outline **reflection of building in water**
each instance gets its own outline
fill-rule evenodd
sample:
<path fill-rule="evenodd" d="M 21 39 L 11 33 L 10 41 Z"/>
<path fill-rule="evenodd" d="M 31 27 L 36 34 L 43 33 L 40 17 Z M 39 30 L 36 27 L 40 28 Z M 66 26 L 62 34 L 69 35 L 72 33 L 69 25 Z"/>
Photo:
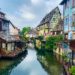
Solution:
<path fill-rule="evenodd" d="M 0 60 L 0 75 L 10 75 L 11 72 L 13 68 L 15 68 L 23 59 L 24 58 L 26 57 L 27 53 L 25 53 L 25 54 L 21 56 L 16 59 L 12 60 Z"/>
<path fill-rule="evenodd" d="M 57 62 L 56 58 L 51 55 L 50 54 L 50 53 L 44 56 L 42 55 L 38 55 L 38 59 L 41 64 L 44 68 L 49 74 L 50 75 L 62 75 L 60 74 L 64 75 L 61 73 L 63 73 L 62 69 L 62 65 L 61 65 Z"/>

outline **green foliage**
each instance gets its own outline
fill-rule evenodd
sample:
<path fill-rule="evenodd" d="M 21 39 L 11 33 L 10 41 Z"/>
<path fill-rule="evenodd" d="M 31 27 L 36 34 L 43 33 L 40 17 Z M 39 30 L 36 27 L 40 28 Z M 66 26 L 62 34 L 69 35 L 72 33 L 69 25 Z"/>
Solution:
<path fill-rule="evenodd" d="M 59 35 L 55 36 L 55 37 L 57 41 L 55 42 L 62 42 L 64 40 L 64 36 L 62 35 Z"/>
<path fill-rule="evenodd" d="M 48 49 L 54 51 L 52 50 L 56 48 L 56 38 L 53 36 L 49 36 L 46 40 L 46 49 Z"/>
<path fill-rule="evenodd" d="M 42 36 L 38 36 L 38 38 L 41 42 L 42 41 L 44 37 Z"/>
<path fill-rule="evenodd" d="M 64 59 L 67 58 L 67 53 L 66 52 L 62 54 L 62 58 Z"/>
<path fill-rule="evenodd" d="M 30 31 L 30 27 L 24 27 L 22 30 L 22 34 L 24 35 L 28 33 Z"/>
<path fill-rule="evenodd" d="M 70 69 L 70 73 L 73 75 L 75 75 L 75 66 L 72 66 Z"/>
<path fill-rule="evenodd" d="M 22 40 L 28 41 L 30 39 L 26 37 L 26 35 L 30 30 L 32 28 L 28 27 L 24 27 L 20 33 Z"/>
<path fill-rule="evenodd" d="M 62 57 L 65 62 L 69 62 L 70 58 L 66 55 L 68 55 L 68 51 L 65 51 L 62 55 Z"/>
<path fill-rule="evenodd" d="M 42 44 L 42 42 L 44 38 L 41 34 L 41 36 L 38 36 L 36 39 L 36 43 L 34 44 L 37 50 L 38 49 L 42 49 L 43 42 Z M 38 40 L 38 41 L 37 42 L 37 40 Z"/>
<path fill-rule="evenodd" d="M 46 49 L 51 50 L 52 51 L 56 49 L 57 47 L 56 43 L 58 43 L 62 42 L 63 38 L 63 36 L 61 35 L 57 35 L 59 36 L 51 36 L 47 37 L 46 42 Z"/>

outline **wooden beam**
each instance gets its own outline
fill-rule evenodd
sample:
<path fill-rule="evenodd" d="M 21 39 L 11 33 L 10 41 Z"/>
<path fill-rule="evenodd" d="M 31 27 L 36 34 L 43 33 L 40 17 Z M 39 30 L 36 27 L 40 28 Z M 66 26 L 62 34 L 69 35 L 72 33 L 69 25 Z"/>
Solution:
<path fill-rule="evenodd" d="M 6 44 L 6 51 L 7 49 L 7 42 Z"/>

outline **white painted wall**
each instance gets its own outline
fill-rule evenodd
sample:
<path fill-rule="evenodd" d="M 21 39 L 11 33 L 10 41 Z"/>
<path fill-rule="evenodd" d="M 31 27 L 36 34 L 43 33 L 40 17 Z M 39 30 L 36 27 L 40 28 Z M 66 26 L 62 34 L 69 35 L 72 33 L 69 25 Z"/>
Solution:
<path fill-rule="evenodd" d="M 14 28 L 11 24 L 9 27 L 10 35 L 18 35 L 19 33 L 18 29 Z"/>

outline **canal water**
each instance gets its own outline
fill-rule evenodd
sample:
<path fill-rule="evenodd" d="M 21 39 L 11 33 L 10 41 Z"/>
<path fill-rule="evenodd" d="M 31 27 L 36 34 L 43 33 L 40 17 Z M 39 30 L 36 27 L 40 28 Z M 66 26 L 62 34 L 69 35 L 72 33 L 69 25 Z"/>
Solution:
<path fill-rule="evenodd" d="M 56 61 L 54 57 L 50 56 L 43 56 L 39 54 L 37 54 L 37 52 L 33 49 L 28 49 L 28 52 L 26 56 L 26 54 L 16 59 L 12 60 L 0 60 L 0 75 L 63 75 L 62 65 L 61 65 Z"/>

